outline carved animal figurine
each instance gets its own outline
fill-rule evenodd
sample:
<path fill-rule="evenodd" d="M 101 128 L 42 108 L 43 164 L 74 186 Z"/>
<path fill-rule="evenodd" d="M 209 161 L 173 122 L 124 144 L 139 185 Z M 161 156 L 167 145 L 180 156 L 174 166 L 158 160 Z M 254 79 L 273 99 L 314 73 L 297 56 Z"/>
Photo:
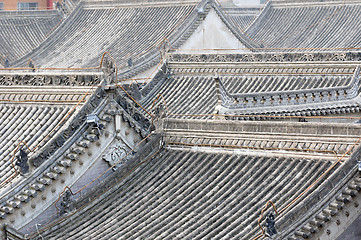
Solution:
<path fill-rule="evenodd" d="M 25 174 L 28 173 L 29 170 L 28 159 L 26 152 L 24 150 L 20 149 L 20 154 L 21 155 L 17 156 L 17 160 L 16 165 L 20 167 L 20 170 L 21 174 Z"/>
<path fill-rule="evenodd" d="M 60 216 L 61 216 L 66 213 L 68 213 L 70 212 L 72 207 L 71 196 L 71 192 L 69 190 L 65 190 L 67 191 L 65 192 L 60 204 Z"/>
<path fill-rule="evenodd" d="M 275 218 L 273 214 L 271 213 L 267 216 L 266 220 L 266 224 L 265 225 L 267 228 L 267 232 L 269 237 L 273 236 L 273 235 L 277 234 L 277 232 L 275 226 Z"/>

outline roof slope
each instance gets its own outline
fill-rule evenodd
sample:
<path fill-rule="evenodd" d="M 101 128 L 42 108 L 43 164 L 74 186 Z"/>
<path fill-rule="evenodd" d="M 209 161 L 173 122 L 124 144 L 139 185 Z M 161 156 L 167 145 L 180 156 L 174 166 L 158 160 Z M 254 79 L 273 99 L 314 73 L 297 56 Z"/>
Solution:
<path fill-rule="evenodd" d="M 61 22 L 62 18 L 61 14 L 57 11 L 51 11 L 23 12 L 7 12 L 2 11 L 0 14 L 0 58 L 6 58 L 11 62 L 28 53 L 39 45 L 60 22 Z M 4 63 L 4 59 L 1 59 L 0 63 Z"/>
<path fill-rule="evenodd" d="M 194 10 L 197 4 L 195 3 L 151 4 L 144 3 L 133 6 L 126 3 L 114 6 L 111 3 L 81 2 L 68 18 L 46 42 L 27 56 L 32 58 L 39 67 L 91 67 L 98 66 L 101 59 L 102 54 L 107 51 L 114 57 L 116 63 L 121 66 L 128 66 L 128 60 L 131 58 L 134 65 L 143 56 L 147 54 L 155 54 L 159 57 L 159 45 L 165 38 L 169 38 L 172 44 L 180 38 L 172 39 L 170 36 L 177 27 L 178 32 L 173 34 L 182 34 L 184 29 L 189 22 L 184 27 L 183 20 L 190 15 L 193 20 L 197 18 L 198 14 Z M 17 65 L 20 66 L 27 60 L 25 58 L 18 61 Z"/>
<path fill-rule="evenodd" d="M 1 163 L 0 171 L 1 195 L 6 192 L 5 190 L 9 185 L 13 186 L 16 181 L 24 178 L 18 174 L 14 180 L 12 176 L 16 173 L 13 168 L 11 160 L 15 149 L 17 149 L 19 143 L 24 149 L 28 149 L 24 145 L 19 142 L 24 142 L 32 150 L 39 150 L 60 130 L 59 126 L 63 126 L 67 121 L 63 121 L 69 113 L 73 114 L 72 108 L 83 99 L 87 90 L 80 88 L 70 91 L 67 88 L 57 87 L 56 92 L 52 91 L 54 87 L 48 88 L 36 89 L 29 87 L 23 86 L 21 87 L 2 87 L 0 90 L 0 120 L 1 136 L 0 157 Z M 30 152 L 29 157 L 35 154 Z M 78 108 L 83 105 L 83 102 Z"/>
<path fill-rule="evenodd" d="M 29 106 L 9 105 L 7 106 L 1 106 L 1 115 L 0 122 L 2 130 L 1 133 L 3 137 L 1 139 L 2 144 L 1 151 L 1 156 L 2 164 L 0 169 L 1 173 L 0 182 L 5 183 L 6 179 L 10 178 L 15 172 L 11 164 L 11 160 L 13 157 L 13 151 L 17 148 L 17 144 L 21 141 L 27 142 L 28 147 L 32 149 L 42 143 L 45 138 L 55 127 L 70 110 L 70 106 Z M 3 183 L 0 189 L 4 187 Z"/>
<path fill-rule="evenodd" d="M 258 155 L 239 151 L 237 146 L 235 151 L 230 145 L 242 139 L 230 139 L 239 137 L 239 133 L 266 134 L 274 133 L 286 134 L 292 131 L 295 135 L 291 145 L 298 140 L 296 135 L 307 138 L 311 136 L 317 137 L 319 132 L 328 132 L 323 136 L 334 137 L 327 133 L 333 133 L 349 142 L 352 150 L 359 131 L 359 125 L 343 125 L 332 124 L 331 129 L 328 124 L 279 124 L 275 129 L 271 123 L 264 127 L 261 123 L 242 123 L 221 121 L 183 120 L 168 119 L 162 136 L 166 147 L 145 146 L 146 154 L 141 149 L 133 159 L 127 161 L 130 165 L 118 170 L 114 176 L 103 182 L 88 196 L 84 196 L 84 200 L 77 203 L 77 210 L 47 226 L 40 230 L 42 236 L 51 239 L 134 239 L 251 239 L 260 233 L 257 221 L 261 215 L 260 211 L 269 200 L 273 201 L 279 210 L 284 208 L 288 210 L 277 216 L 276 226 L 279 232 L 287 231 L 305 214 L 311 212 L 310 207 L 319 207 L 332 196 L 330 189 L 335 189 L 343 184 L 354 165 L 354 160 L 359 156 L 352 156 L 341 164 L 334 155 L 309 158 L 297 157 L 291 153 L 279 152 L 283 157 L 270 155 L 270 150 L 258 148 Z M 262 146 L 262 140 L 250 140 L 248 145 Z M 180 147 L 170 141 L 178 137 L 184 144 Z M 343 130 L 347 126 L 351 128 L 347 138 Z M 300 196 L 294 205 L 293 200 L 296 196 Z M 333 168 L 323 175 L 333 163 Z M 298 132 L 299 128 L 304 129 L 302 133 Z M 155 143 L 161 139 L 153 139 Z M 321 180 L 315 181 L 322 175 Z"/>
<path fill-rule="evenodd" d="M 325 2 L 317 1 L 300 2 L 282 1 L 271 1 L 265 9 L 250 28 L 247 31 L 247 35 L 256 42 L 261 44 L 266 48 L 276 48 L 276 50 L 286 51 L 297 50 L 300 48 L 307 48 L 311 51 L 315 48 L 321 48 L 326 50 L 329 48 L 361 48 L 360 30 L 361 22 L 361 17 L 359 13 L 361 9 L 360 1 L 329 1 Z"/>
<path fill-rule="evenodd" d="M 209 239 L 251 239 L 261 232 L 257 221 L 261 215 L 261 210 L 268 201 L 272 200 L 278 210 L 283 209 L 276 217 L 276 228 L 282 234 L 288 231 L 294 231 L 299 220 L 318 211 L 347 183 L 350 175 L 354 175 L 355 160 L 359 157 L 360 151 L 355 148 L 354 141 L 358 139 L 359 125 L 342 124 L 276 123 L 276 127 L 271 123 L 216 121 L 165 119 L 167 128 L 159 129 L 163 136 L 153 136 L 150 144 L 143 147 L 109 178 L 101 182 L 93 191 L 75 203 L 76 210 L 40 229 L 41 236 L 48 239 L 158 239 Z M 311 152 L 308 147 L 299 147 L 307 142 L 315 147 L 311 142 L 312 137 L 318 137 L 321 132 L 325 142 L 321 141 L 323 151 Z M 278 146 L 279 150 L 268 145 L 277 144 L 279 138 L 289 137 L 289 152 L 286 146 Z M 340 159 L 328 151 L 333 148 L 341 156 L 341 148 L 348 151 L 349 158 Z M 327 142 L 336 136 L 345 140 L 346 148 Z M 316 216 L 320 225 L 328 219 L 327 211 Z M 240 142 L 254 147 L 255 152 L 241 150 Z M 242 140 L 242 133 L 248 136 L 256 134 L 258 139 Z M 304 151 L 305 155 L 293 155 L 296 149 Z M 299 137 L 304 138 L 305 143 L 298 143 Z M 34 232 L 30 238 L 36 238 L 39 232 Z M 178 145 L 173 142 L 176 138 L 180 139 Z M 345 127 L 349 130 L 345 136 Z"/>
<path fill-rule="evenodd" d="M 77 239 L 82 236 L 91 239 L 134 239 L 141 238 L 154 239 L 166 237 L 170 239 L 183 238 L 199 239 L 204 238 L 220 239 L 225 238 L 243 238 L 252 236 L 258 229 L 257 225 L 258 211 L 267 199 L 271 196 L 285 204 L 289 196 L 305 189 L 304 183 L 310 182 L 322 173 L 331 163 L 327 161 L 307 161 L 287 159 L 243 156 L 236 156 L 229 154 L 210 154 L 199 152 L 189 152 L 173 150 L 163 152 L 136 173 L 125 180 L 126 184 L 112 191 L 100 203 L 78 215 L 56 230 L 42 235 L 50 239 Z M 276 176 L 280 176 L 281 180 L 276 180 Z M 279 190 L 282 185 L 282 191 Z"/>
<path fill-rule="evenodd" d="M 257 7 L 244 7 L 230 6 L 226 6 L 223 4 L 219 6 L 219 9 L 223 12 L 225 17 L 235 25 L 242 33 L 246 31 L 246 30 L 253 22 L 254 21 L 261 10 L 261 6 Z"/>
<path fill-rule="evenodd" d="M 212 76 L 202 77 L 204 76 L 172 76 L 172 77 L 161 80 L 147 96 L 139 102 L 140 104 L 150 111 L 154 110 L 154 102 L 157 104 L 164 100 L 168 113 L 177 114 L 211 114 L 213 111 L 217 103 L 215 83 Z M 162 99 L 158 97 L 162 95 Z M 206 116 L 201 118 L 207 118 Z"/>
<path fill-rule="evenodd" d="M 0 91 L 0 130 L 1 134 L 0 155 L 1 166 L 0 171 L 0 217 L 5 218 L 7 214 L 13 213 L 15 208 L 21 208 L 23 202 L 29 202 L 30 197 L 36 197 L 36 191 L 42 191 L 44 184 L 49 184 L 54 174 L 50 173 L 50 178 L 46 180 L 39 176 L 48 170 L 49 165 L 44 167 L 43 163 L 47 161 L 58 150 L 63 147 L 67 140 L 72 139 L 81 124 L 85 121 L 86 111 L 92 111 L 97 105 L 102 95 L 91 91 L 91 85 L 100 81 L 98 75 L 49 75 L 45 76 L 34 73 L 24 73 L 19 75 L 7 74 L 1 77 L 1 83 L 14 86 L 1 86 Z M 18 162 L 19 149 L 23 149 L 27 155 L 27 164 L 30 169 L 25 173 L 16 166 Z M 36 184 L 31 185 L 31 181 Z"/>

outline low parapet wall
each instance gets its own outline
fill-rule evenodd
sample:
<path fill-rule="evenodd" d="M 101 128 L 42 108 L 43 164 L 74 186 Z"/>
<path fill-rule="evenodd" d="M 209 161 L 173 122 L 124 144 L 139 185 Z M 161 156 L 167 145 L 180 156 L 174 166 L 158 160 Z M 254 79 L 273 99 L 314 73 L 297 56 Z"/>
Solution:
<path fill-rule="evenodd" d="M 215 120 L 177 119 L 165 119 L 164 126 L 165 130 L 176 130 L 195 131 L 218 132 L 245 133 L 263 133 L 286 134 L 312 135 L 333 136 L 347 136 L 358 137 L 361 133 L 361 125 L 357 124 L 322 123 L 309 123 L 281 122 L 247 121 L 243 122 Z"/>
<path fill-rule="evenodd" d="M 245 122 L 209 120 L 188 120 L 166 119 L 164 123 L 165 140 L 166 144 L 172 147 L 183 147 L 201 149 L 204 151 L 219 151 L 219 149 L 226 149 L 236 154 L 250 154 L 254 155 L 302 158 L 337 161 L 341 158 L 341 161 L 346 161 L 355 150 L 359 140 L 359 134 L 361 130 L 361 126 L 354 124 L 336 124 L 314 123 L 296 123 L 274 122 Z"/>

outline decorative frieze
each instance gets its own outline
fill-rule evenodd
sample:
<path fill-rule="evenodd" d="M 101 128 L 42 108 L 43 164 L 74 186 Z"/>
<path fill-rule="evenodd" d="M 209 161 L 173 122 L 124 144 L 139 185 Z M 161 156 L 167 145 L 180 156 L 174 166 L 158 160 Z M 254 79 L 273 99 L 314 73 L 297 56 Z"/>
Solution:
<path fill-rule="evenodd" d="M 287 52 L 277 53 L 250 53 L 228 54 L 182 54 L 174 53 L 169 56 L 169 62 L 202 62 L 206 63 L 229 62 L 307 62 L 340 61 L 361 61 L 361 52 L 353 52 L 309 52 L 291 53 Z"/>
<path fill-rule="evenodd" d="M 31 74 L 25 74 L 21 75 L 17 74 L 2 74 L 0 77 L 0 85 L 4 85 L 6 86 L 13 85 L 11 86 L 17 85 L 40 86 L 92 86 L 99 85 L 101 81 L 101 78 L 99 74 L 89 75 L 80 75 L 76 74 L 68 75 L 53 75 Z"/>

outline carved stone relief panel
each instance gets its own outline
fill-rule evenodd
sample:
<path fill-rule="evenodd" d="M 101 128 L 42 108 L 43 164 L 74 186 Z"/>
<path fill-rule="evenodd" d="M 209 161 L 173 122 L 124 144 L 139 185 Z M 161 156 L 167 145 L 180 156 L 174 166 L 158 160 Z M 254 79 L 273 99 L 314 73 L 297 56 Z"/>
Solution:
<path fill-rule="evenodd" d="M 105 152 L 102 157 L 102 159 L 108 163 L 109 165 L 115 169 L 119 167 L 123 164 L 125 159 L 123 159 L 130 150 L 130 148 L 121 140 L 114 140 L 114 141 L 111 145 Z"/>

